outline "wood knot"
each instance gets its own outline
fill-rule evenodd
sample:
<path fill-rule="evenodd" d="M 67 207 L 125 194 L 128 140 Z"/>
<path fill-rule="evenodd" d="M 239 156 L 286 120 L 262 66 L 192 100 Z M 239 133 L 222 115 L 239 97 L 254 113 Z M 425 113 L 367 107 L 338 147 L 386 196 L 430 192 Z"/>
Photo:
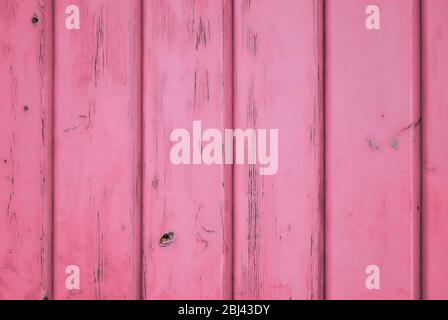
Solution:
<path fill-rule="evenodd" d="M 174 232 L 170 232 L 163 234 L 161 238 L 160 237 L 159 245 L 162 247 L 166 247 L 170 245 L 174 240 L 174 236 L 175 236 Z"/>

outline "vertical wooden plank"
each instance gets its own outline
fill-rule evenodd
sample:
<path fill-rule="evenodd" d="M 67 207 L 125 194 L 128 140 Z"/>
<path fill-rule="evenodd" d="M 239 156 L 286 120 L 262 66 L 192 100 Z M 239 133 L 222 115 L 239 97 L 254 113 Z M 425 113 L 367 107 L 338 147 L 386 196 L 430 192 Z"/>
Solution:
<path fill-rule="evenodd" d="M 56 4 L 55 35 L 56 64 L 55 69 L 55 270 L 55 293 L 57 299 L 139 299 L 140 285 L 140 203 L 139 191 L 140 161 L 141 57 L 141 6 L 139 1 L 129 0 L 102 0 L 96 1 L 80 0 L 75 3 L 80 8 L 80 30 L 67 30 L 66 25 L 66 8 L 73 3 L 67 0 L 57 0 Z M 66 270 L 67 266 L 77 266 L 80 270 L 80 290 L 76 289 L 75 282 L 69 280 L 67 288 L 66 279 L 75 274 L 72 269 Z"/>
<path fill-rule="evenodd" d="M 51 295 L 51 171 L 52 83 L 52 1 L 29 1 L 5 0 L 0 2 L 0 97 L 1 104 L 0 109 L 0 299 L 44 299 Z"/>
<path fill-rule="evenodd" d="M 184 128 L 192 135 L 193 121 L 201 121 L 202 131 L 212 128 L 220 130 L 231 127 L 232 114 L 231 109 L 232 90 L 231 81 L 231 1 L 185 0 L 144 0 L 144 191 L 143 204 L 144 272 L 143 291 L 146 299 L 231 299 L 231 167 L 220 165 L 174 165 L 170 159 L 171 148 L 176 144 L 170 141 L 171 131 Z"/>
<path fill-rule="evenodd" d="M 423 263 L 423 291 L 425 299 L 448 299 L 448 276 L 446 271 L 448 267 L 448 253 L 446 247 L 448 240 L 448 203 L 446 193 L 448 189 L 448 147 L 446 140 L 448 133 L 448 94 L 446 88 L 448 81 L 448 22 L 447 18 L 448 2 L 441 0 L 424 0 L 422 16 L 423 20 L 423 99 L 424 103 L 423 108 L 423 193 L 424 227 L 423 225 L 424 243 L 423 252 L 424 256 Z"/>
<path fill-rule="evenodd" d="M 420 297 L 420 132 L 420 92 L 419 1 L 400 0 L 394 1 L 378 0 L 373 3 L 369 0 L 331 0 L 327 2 L 326 57 L 326 142 L 326 180 L 327 184 L 326 203 L 327 212 L 326 257 L 326 293 L 328 299 L 415 299 Z"/>
<path fill-rule="evenodd" d="M 235 128 L 245 129 L 278 129 L 278 171 L 272 175 L 261 175 L 261 167 L 258 160 L 256 164 L 245 164 L 235 166 L 235 263 L 235 298 L 240 299 L 317 299 L 323 297 L 323 105 L 322 79 L 323 63 L 323 1 L 316 0 L 298 1 L 245 1 L 236 2 L 235 15 Z M 258 152 L 263 143 L 258 140 Z"/>

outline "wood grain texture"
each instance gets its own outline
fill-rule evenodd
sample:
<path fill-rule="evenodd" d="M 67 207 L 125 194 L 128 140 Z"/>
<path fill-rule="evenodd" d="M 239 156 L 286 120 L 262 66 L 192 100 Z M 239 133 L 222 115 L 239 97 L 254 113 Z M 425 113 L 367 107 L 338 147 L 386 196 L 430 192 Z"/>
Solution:
<path fill-rule="evenodd" d="M 424 299 L 448 299 L 448 253 L 446 247 L 448 240 L 448 203 L 447 199 L 448 181 L 448 145 L 446 141 L 448 134 L 448 93 L 447 89 L 448 77 L 448 20 L 446 19 L 448 10 L 448 2 L 441 0 L 423 0 L 423 42 L 422 46 L 423 52 L 423 135 L 423 201 L 424 223 L 423 227 L 424 241 L 423 252 L 424 256 L 423 263 Z"/>
<path fill-rule="evenodd" d="M 193 120 L 201 121 L 203 129 L 214 128 L 221 130 L 232 127 L 232 100 L 231 1 L 183 0 L 144 0 L 144 145 L 143 250 L 144 254 L 143 289 L 145 299 L 231 299 L 231 257 L 232 253 L 231 228 L 231 167 L 220 165 L 173 165 L 170 160 L 170 151 L 173 144 L 170 140 L 171 131 L 182 127 L 192 133 Z M 163 241 L 164 234 L 169 241 Z"/>
<path fill-rule="evenodd" d="M 368 30 L 365 24 L 367 17 L 366 8 L 373 3 L 363 0 L 329 0 L 326 9 L 326 143 L 326 212 L 326 293 L 328 299 L 418 299 L 420 295 L 420 147 L 420 43 L 419 30 L 420 2 L 415 0 L 375 1 L 380 10 L 381 30 Z M 380 268 L 380 289 L 368 290 L 365 284 L 367 277 L 366 268 L 373 265 Z"/>
<path fill-rule="evenodd" d="M 0 299 L 420 299 L 448 299 L 448 254 L 445 247 L 448 240 L 448 175 L 446 142 L 448 115 L 448 43 L 447 0 L 31 0 L 0 0 Z M 183 128 L 193 134 L 193 121 L 201 121 L 202 129 L 260 129 L 279 129 L 279 165 L 275 175 L 261 175 L 260 164 L 235 165 L 174 165 L 170 159 L 172 130 Z M 80 7 L 81 30 L 66 30 L 67 6 Z M 66 266 L 80 266 L 80 290 L 66 288 Z M 378 289 L 366 287 L 370 265 L 379 267 Z M 376 6 L 379 11 L 378 29 L 368 27 Z M 201 153 L 208 143 L 201 142 Z"/>
<path fill-rule="evenodd" d="M 0 169 L 0 299 L 47 299 L 51 294 L 51 174 L 52 81 L 52 1 L 30 1 L 4 0 L 0 2 Z"/>
<path fill-rule="evenodd" d="M 140 297 L 141 278 L 140 273 L 141 259 L 140 238 L 140 176 L 141 56 L 141 6 L 137 0 L 119 0 L 77 1 L 81 14 L 81 30 L 66 30 L 65 25 L 67 15 L 64 10 L 73 2 L 66 0 L 57 0 L 55 18 L 55 190 L 54 194 L 55 212 L 55 271 L 55 298 L 60 299 L 135 299 Z M 77 265 L 81 270 L 80 290 L 68 290 L 65 284 L 68 265 Z"/>
<path fill-rule="evenodd" d="M 248 129 L 279 129 L 279 155 L 278 172 L 273 176 L 260 175 L 260 165 L 235 165 L 234 217 L 235 251 L 234 259 L 235 299 L 318 299 L 323 297 L 323 107 L 323 1 L 255 1 L 245 0 L 235 3 L 235 31 L 234 35 L 235 55 L 235 128 Z"/>

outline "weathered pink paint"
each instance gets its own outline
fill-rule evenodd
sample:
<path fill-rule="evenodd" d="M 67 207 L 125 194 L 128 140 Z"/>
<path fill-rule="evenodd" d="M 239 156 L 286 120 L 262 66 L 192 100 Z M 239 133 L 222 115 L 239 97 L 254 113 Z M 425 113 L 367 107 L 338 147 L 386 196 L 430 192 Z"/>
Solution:
<path fill-rule="evenodd" d="M 440 0 L 424 0 L 422 13 L 423 21 L 423 81 L 423 156 L 423 208 L 424 212 L 423 239 L 423 295 L 424 299 L 448 299 L 448 253 L 447 249 L 448 239 L 448 203 L 447 199 L 448 181 L 448 146 L 447 142 L 448 132 L 448 93 L 447 89 L 448 77 L 448 22 L 447 18 L 448 6 L 448 1 Z"/>
<path fill-rule="evenodd" d="M 266 0 L 262 1 L 238 1 L 235 5 L 235 37 L 235 128 L 250 128 L 279 129 L 279 157 L 278 172 L 271 176 L 261 176 L 259 165 L 237 165 L 234 169 L 234 215 L 235 253 L 234 257 L 235 299 L 318 299 L 323 297 L 323 88 L 323 0 L 294 1 L 290 0 L 281 2 Z"/>
<path fill-rule="evenodd" d="M 231 299 L 232 228 L 231 221 L 232 166 L 173 165 L 170 160 L 170 151 L 174 143 L 170 142 L 170 135 L 173 129 L 184 128 L 192 132 L 193 120 L 201 120 L 203 128 L 232 128 L 232 100 L 231 1 L 183 0 L 144 0 L 144 171 L 143 222 L 143 291 L 145 299 Z"/>
<path fill-rule="evenodd" d="M 43 299 L 51 295 L 51 174 L 52 79 L 52 1 L 22 0 L 1 0 L 0 5 L 0 175 L 0 299 Z"/>
<path fill-rule="evenodd" d="M 375 1 L 381 11 L 381 30 L 368 30 L 365 25 L 366 18 L 365 9 L 373 2 L 364 0 L 329 0 L 326 7 L 326 211 L 326 296 L 330 299 L 417 299 L 420 295 L 420 136 L 420 107 L 419 0 Z M 366 268 L 371 265 L 380 267 L 380 290 L 368 290 L 365 284 L 367 277 Z"/>
<path fill-rule="evenodd" d="M 54 0 L 0 0 L 0 299 L 377 299 L 441 299 L 448 299 L 448 254 L 444 246 L 448 241 L 448 175 L 446 142 L 448 115 L 448 29 L 446 0 L 257 0 Z M 170 160 L 172 130 L 182 128 L 192 131 L 192 122 L 200 119 L 203 128 L 279 129 L 279 166 L 276 175 L 260 176 L 260 165 L 173 165 Z M 75 4 L 81 9 L 81 30 L 66 30 L 66 7 Z M 80 266 L 80 291 L 66 288 L 66 266 Z M 373 5 L 379 7 L 380 30 L 366 28 L 367 8 Z M 379 266 L 379 289 L 366 288 L 367 266 Z"/>
<path fill-rule="evenodd" d="M 57 0 L 55 11 L 55 125 L 54 140 L 55 154 L 54 227 L 55 299 L 135 299 L 140 297 L 141 274 L 140 221 L 140 147 L 141 75 L 141 6 L 137 0 L 78 0 L 77 4 L 81 10 L 81 30 L 67 30 L 65 26 L 67 6 L 73 3 L 69 0 Z M 66 285 L 66 268 L 70 265 L 77 265 L 81 270 L 80 290 L 67 290 Z"/>

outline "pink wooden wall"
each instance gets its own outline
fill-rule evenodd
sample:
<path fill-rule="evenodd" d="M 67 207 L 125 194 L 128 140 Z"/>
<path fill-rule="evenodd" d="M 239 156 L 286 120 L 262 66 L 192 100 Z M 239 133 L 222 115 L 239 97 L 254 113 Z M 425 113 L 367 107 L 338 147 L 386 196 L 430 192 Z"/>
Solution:
<path fill-rule="evenodd" d="M 0 299 L 448 299 L 448 255 L 445 246 L 448 240 L 448 164 L 447 124 L 448 118 L 448 25 L 446 0 L 76 0 L 0 0 L 0 213 Z M 278 129 L 279 168 L 274 175 L 262 175 L 261 164 L 223 165 L 174 165 L 170 159 L 172 130 L 184 128 L 192 132 L 193 121 L 201 121 L 202 129 Z M 65 26 L 73 4 L 80 10 L 80 29 Z M 69 279 L 79 269 L 79 285 Z"/>

